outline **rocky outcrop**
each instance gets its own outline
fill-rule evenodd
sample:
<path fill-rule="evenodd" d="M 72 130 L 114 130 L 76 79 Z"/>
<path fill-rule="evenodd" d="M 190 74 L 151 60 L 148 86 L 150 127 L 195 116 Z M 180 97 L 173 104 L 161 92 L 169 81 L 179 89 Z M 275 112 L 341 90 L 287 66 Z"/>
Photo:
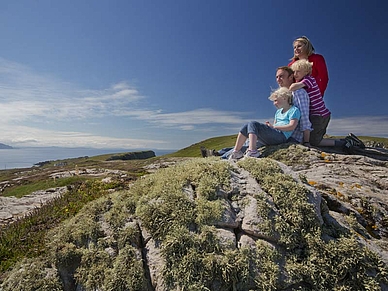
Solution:
<path fill-rule="evenodd" d="M 13 196 L 9 197 L 0 196 L 0 227 L 12 223 L 42 207 L 42 206 L 59 197 L 68 191 L 68 187 L 56 187 L 44 190 L 40 190 L 24 196 L 20 198 L 17 198 Z M 80 169 L 76 168 L 75 170 L 59 171 L 55 171 L 48 174 L 47 179 L 52 180 L 77 176 L 84 176 L 101 178 L 103 182 L 109 182 L 113 178 L 122 178 L 127 176 L 127 173 L 124 171 L 107 169 L 85 168 Z M 24 180 L 28 181 L 28 177 L 21 177 L 0 183 L 0 193 L 7 189 L 26 182 Z"/>
<path fill-rule="evenodd" d="M 165 169 L 161 162 L 147 167 L 152 173 L 135 182 L 129 190 L 114 193 L 107 199 L 101 199 L 89 204 L 75 217 L 49 233 L 48 254 L 37 259 L 27 259 L 17 265 L 4 279 L 0 290 L 218 290 L 387 290 L 388 239 L 387 162 L 355 155 L 343 155 L 295 146 L 264 154 L 275 158 L 247 159 L 236 164 L 214 158 L 196 159 L 174 163 L 170 161 L 169 167 Z"/>
<path fill-rule="evenodd" d="M 2 226 L 16 221 L 20 218 L 30 213 L 39 208 L 46 203 L 62 195 L 66 190 L 67 192 L 67 187 L 58 187 L 45 190 L 37 191 L 29 195 L 26 195 L 21 198 L 11 197 L 4 197 L 0 196 L 0 226 Z"/>

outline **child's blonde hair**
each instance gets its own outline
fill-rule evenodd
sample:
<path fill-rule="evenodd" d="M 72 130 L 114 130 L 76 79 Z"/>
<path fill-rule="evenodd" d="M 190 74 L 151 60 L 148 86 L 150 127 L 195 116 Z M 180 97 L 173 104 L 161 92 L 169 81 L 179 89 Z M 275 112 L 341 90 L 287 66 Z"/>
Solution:
<path fill-rule="evenodd" d="M 293 71 L 300 70 L 298 71 L 303 71 L 307 73 L 306 75 L 310 75 L 312 71 L 312 69 L 313 63 L 305 59 L 295 61 L 291 66 L 291 68 Z"/>
<path fill-rule="evenodd" d="M 273 101 L 276 99 L 281 98 L 288 101 L 289 104 L 292 104 L 292 92 L 288 89 L 284 87 L 280 87 L 271 93 L 271 95 L 267 98 L 272 101 Z"/>

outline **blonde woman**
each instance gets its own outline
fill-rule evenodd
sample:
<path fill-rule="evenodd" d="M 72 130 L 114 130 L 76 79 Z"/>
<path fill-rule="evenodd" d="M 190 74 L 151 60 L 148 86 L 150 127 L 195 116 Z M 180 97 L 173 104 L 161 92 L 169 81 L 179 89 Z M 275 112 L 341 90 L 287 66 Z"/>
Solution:
<path fill-rule="evenodd" d="M 291 66 L 295 61 L 304 59 L 314 64 L 313 65 L 311 75 L 314 77 L 320 90 L 322 97 L 323 97 L 329 81 L 328 72 L 325 60 L 323 56 L 319 54 L 316 54 L 313 46 L 310 40 L 306 36 L 302 36 L 294 40 L 293 45 L 294 51 L 294 55 L 291 60 L 291 61 L 287 66 Z"/>

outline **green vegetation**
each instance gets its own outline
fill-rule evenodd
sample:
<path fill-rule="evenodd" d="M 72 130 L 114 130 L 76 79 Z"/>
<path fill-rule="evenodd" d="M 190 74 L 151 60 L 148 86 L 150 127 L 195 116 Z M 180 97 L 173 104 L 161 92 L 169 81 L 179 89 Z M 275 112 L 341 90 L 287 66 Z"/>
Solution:
<path fill-rule="evenodd" d="M 87 290 L 149 290 L 143 263 L 146 259 L 140 250 L 145 247 L 143 233 L 140 228 L 149 233 L 148 251 L 153 253 L 152 246 L 159 246 L 163 280 L 168 290 L 277 290 L 292 286 L 299 290 L 379 290 L 379 282 L 385 280 L 388 273 L 386 268 L 375 254 L 360 245 L 350 234 L 338 233 L 339 239 L 323 240 L 324 231 L 313 207 L 308 201 L 310 193 L 305 187 L 283 172 L 276 162 L 270 159 L 251 159 L 238 162 L 239 166 L 250 172 L 260 183 L 262 189 L 272 197 L 278 213 L 274 216 L 267 215 L 273 206 L 264 201 L 259 192 L 256 196 L 258 211 L 262 216 L 269 236 L 277 233 L 279 238 L 275 246 L 263 240 L 257 240 L 255 249 L 246 247 L 237 248 L 231 243 L 223 243 L 216 227 L 226 209 L 225 196 L 218 194 L 230 191 L 232 164 L 215 158 L 188 160 L 137 180 L 129 190 L 118 191 L 106 197 L 105 187 L 95 181 L 88 185 L 84 184 L 73 195 L 77 201 L 84 199 L 93 200 L 82 208 L 78 214 L 50 231 L 39 252 L 32 253 L 31 257 L 40 255 L 36 262 L 27 258 L 15 267 L 15 272 L 3 283 L 3 291 L 22 290 L 17 281 L 26 272 L 26 267 L 34 265 L 34 277 L 27 276 L 29 281 L 23 280 L 23 286 L 49 286 L 54 290 L 58 290 L 58 271 L 73 278 Z M 59 212 L 67 211 L 60 207 Z M 44 271 L 50 275 L 43 276 Z"/>
<path fill-rule="evenodd" d="M 200 232 L 191 232 L 185 228 L 176 228 L 167 236 L 163 242 L 162 254 L 166 264 L 163 273 L 168 290 L 203 290 L 232 290 L 239 286 L 239 290 L 247 290 L 247 283 L 251 274 L 250 272 L 251 252 L 247 249 L 240 250 L 234 249 L 232 250 L 223 248 L 219 243 L 219 238 L 216 236 L 214 227 L 202 227 Z"/>
<path fill-rule="evenodd" d="M 201 153 L 200 150 L 201 146 L 211 149 L 219 150 L 226 147 L 233 147 L 235 143 L 237 135 L 236 133 L 236 135 L 224 136 L 217 137 L 208 139 L 192 145 L 188 147 L 182 149 L 176 152 L 166 155 L 166 157 L 201 157 Z"/>
<path fill-rule="evenodd" d="M 80 209 L 86 204 L 101 196 L 106 195 L 108 189 L 124 189 L 128 186 L 126 180 L 103 183 L 99 182 L 98 178 L 78 175 L 65 178 L 61 178 L 53 179 L 48 177 L 52 170 L 69 171 L 80 170 L 86 165 L 100 167 L 102 162 L 113 155 L 103 155 L 94 157 L 84 157 L 76 159 L 69 159 L 61 161 L 51 161 L 42 167 L 27 169 L 23 173 L 23 179 L 17 179 L 21 174 L 20 169 L 15 169 L 4 171 L 0 171 L 0 181 L 17 180 L 17 183 L 2 190 L 2 196 L 13 196 L 20 198 L 33 192 L 40 190 L 45 190 L 50 188 L 68 186 L 69 191 L 59 198 L 55 199 L 36 209 L 16 222 L 12 223 L 7 226 L 0 226 L 0 272 L 6 271 L 18 261 L 25 257 L 35 257 L 44 252 L 45 246 L 42 242 L 50 229 L 54 228 L 61 222 L 77 214 Z M 129 163 L 113 162 L 104 165 L 105 168 L 112 168 L 116 169 L 129 170 L 128 175 L 129 180 L 133 179 L 144 174 L 144 171 L 140 168 L 151 161 L 137 160 Z M 53 165 L 57 163 L 67 164 L 63 167 L 57 167 Z"/>
<path fill-rule="evenodd" d="M 197 280 L 199 275 L 203 278 L 210 273 L 218 276 L 205 278 L 207 286 L 215 280 L 221 284 L 219 290 L 237 283 L 247 274 L 249 265 L 242 259 L 238 259 L 238 250 L 232 251 L 220 247 L 212 224 L 221 217 L 223 204 L 217 194 L 217 189 L 227 189 L 229 185 L 229 164 L 218 160 L 201 159 L 182 163 L 172 168 L 167 168 L 138 180 L 129 191 L 116 192 L 109 199 L 101 198 L 85 206 L 80 213 L 60 228 L 51 231 L 48 244 L 58 269 L 71 271 L 75 261 L 80 264 L 75 273 L 76 280 L 90 290 L 99 286 L 105 290 L 113 290 L 107 286 L 121 286 L 119 290 L 145 290 L 142 257 L 139 252 L 142 242 L 137 224 L 133 223 L 136 216 L 140 219 L 143 227 L 149 231 L 153 238 L 163 244 L 163 258 L 172 268 L 165 267 L 164 274 L 167 283 L 188 286 L 183 290 L 195 290 L 205 283 Z M 110 249 L 120 255 L 115 258 L 107 255 L 106 249 Z M 183 276 L 179 275 L 192 266 L 196 270 Z M 116 273 L 115 266 L 123 270 L 121 276 Z M 112 237 L 108 239 L 105 232 L 111 233 Z M 208 273 L 202 271 L 201 266 L 205 266 Z M 134 289 L 129 284 L 137 284 Z M 181 249 L 183 253 L 177 252 L 177 248 Z M 132 268 L 123 268 L 123 264 Z M 108 231 L 113 228 L 115 232 Z M 182 188 L 186 189 L 183 193 Z"/>
<path fill-rule="evenodd" d="M 63 287 L 58 275 L 57 271 L 50 269 L 51 263 L 46 259 L 36 258 L 32 259 L 28 258 L 27 260 L 26 258 L 16 264 L 15 268 L 19 269 L 19 272 L 12 273 L 11 277 L 5 283 L 4 281 L 3 290 L 28 290 L 51 291 L 63 291 Z M 23 287 L 19 286 L 22 284 L 19 282 L 23 282 Z"/>
<path fill-rule="evenodd" d="M 191 145 L 176 152 L 166 155 L 168 157 L 201 157 L 200 149 L 201 145 L 208 149 L 212 149 L 219 150 L 223 148 L 229 147 L 233 147 L 236 141 L 237 133 L 236 135 L 224 136 L 216 137 L 207 139 L 198 143 Z M 373 137 L 367 136 L 359 136 L 360 139 L 367 145 L 373 146 L 377 144 L 381 146 L 381 145 L 385 145 L 385 147 L 388 147 L 388 138 Z M 290 144 L 285 144 L 277 146 L 273 147 L 270 147 L 269 151 L 266 149 L 266 156 L 277 151 L 280 148 L 287 148 Z M 343 138 L 343 136 L 327 136 L 327 138 Z"/>
<path fill-rule="evenodd" d="M 107 159 L 107 161 L 116 160 L 132 160 L 145 159 L 153 157 L 155 157 L 155 153 L 152 151 L 141 151 L 139 152 L 135 152 L 113 155 Z"/>
<path fill-rule="evenodd" d="M 107 190 L 115 186 L 111 184 L 105 184 L 98 181 L 85 181 L 74 186 L 74 188 L 66 193 L 62 196 L 49 202 L 18 221 L 4 228 L 0 228 L 0 272 L 6 270 L 23 257 L 35 257 L 45 252 L 45 245 L 42 243 L 47 234 L 47 231 L 55 227 L 61 222 L 77 214 L 82 207 L 89 202 L 107 194 Z"/>
<path fill-rule="evenodd" d="M 219 160 L 212 163 L 204 159 L 200 160 L 190 161 L 180 164 L 175 167 L 161 170 L 154 175 L 145 177 L 136 183 L 131 189 L 134 194 L 139 200 L 136 212 L 145 227 L 150 231 L 154 238 L 159 239 L 163 239 L 173 229 L 180 227 L 188 227 L 192 225 L 198 226 L 210 224 L 221 217 L 222 205 L 216 194 L 219 188 L 224 188 L 229 186 L 229 170 L 230 165 Z M 182 188 L 188 190 L 182 192 Z M 191 196 L 186 194 L 191 192 Z"/>
<path fill-rule="evenodd" d="M 336 235 L 339 239 L 326 241 L 322 239 L 325 229 L 320 224 L 312 204 L 308 202 L 309 191 L 291 177 L 283 174 L 275 162 L 264 158 L 264 159 L 243 160 L 238 164 L 247 170 L 258 180 L 262 181 L 261 186 L 273 199 L 279 211 L 278 215 L 274 218 L 273 231 L 280 234 L 279 244 L 284 248 L 286 261 L 284 267 L 289 277 L 286 283 L 297 286 L 305 286 L 304 290 L 380 290 L 379 281 L 387 281 L 388 270 L 377 255 L 358 243 L 356 238 L 339 231 Z M 368 270 L 374 270 L 378 275 L 374 278 L 367 274 Z M 274 289 L 265 288 L 265 290 L 277 290 L 281 285 Z M 272 262 L 276 265 L 276 254 Z M 271 281 L 276 281 L 280 278 L 271 278 Z M 259 209 L 259 212 L 268 211 Z M 263 281 L 259 281 L 262 285 Z"/>
<path fill-rule="evenodd" d="M 13 196 L 17 198 L 20 198 L 33 192 L 40 190 L 45 190 L 51 188 L 60 187 L 77 184 L 78 183 L 86 180 L 86 177 L 76 176 L 64 178 L 53 180 L 55 179 L 49 179 L 41 181 L 32 181 L 27 184 L 22 185 L 10 188 L 5 190 L 2 196 L 8 197 Z"/>

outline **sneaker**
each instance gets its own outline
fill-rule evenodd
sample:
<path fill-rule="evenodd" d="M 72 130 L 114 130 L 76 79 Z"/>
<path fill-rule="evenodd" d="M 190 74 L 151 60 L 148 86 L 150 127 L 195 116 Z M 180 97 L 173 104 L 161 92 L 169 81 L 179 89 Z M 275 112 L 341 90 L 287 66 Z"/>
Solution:
<path fill-rule="evenodd" d="M 260 152 L 256 150 L 257 151 L 247 150 L 245 154 L 245 157 L 252 157 L 256 158 L 260 157 Z"/>
<path fill-rule="evenodd" d="M 345 139 L 345 147 L 357 147 L 361 148 L 363 144 L 363 143 L 361 144 L 356 140 L 351 137 L 352 136 L 347 136 Z"/>
<path fill-rule="evenodd" d="M 202 157 L 207 157 L 218 156 L 222 156 L 214 149 L 210 150 L 203 146 L 201 146 L 200 149 Z"/>
<path fill-rule="evenodd" d="M 343 147 L 343 151 L 349 154 L 353 154 L 354 152 L 354 146 L 351 141 L 350 141 L 347 139 L 345 139 L 345 143 Z"/>
<path fill-rule="evenodd" d="M 220 154 L 214 149 L 211 150 L 209 149 L 206 150 L 207 154 L 207 157 L 220 156 Z"/>
<path fill-rule="evenodd" d="M 205 147 L 201 146 L 200 148 L 202 157 L 205 157 L 203 158 L 207 157 L 207 149 Z"/>
<path fill-rule="evenodd" d="M 240 151 L 233 151 L 231 155 L 230 155 L 228 159 L 231 160 L 235 160 L 239 159 L 243 157 L 243 153 Z"/>
<path fill-rule="evenodd" d="M 353 134 L 351 133 L 349 133 L 347 137 L 344 139 L 348 139 L 354 142 L 354 144 L 352 145 L 356 146 L 361 147 L 359 148 L 365 149 L 365 144 L 357 137 Z"/>

